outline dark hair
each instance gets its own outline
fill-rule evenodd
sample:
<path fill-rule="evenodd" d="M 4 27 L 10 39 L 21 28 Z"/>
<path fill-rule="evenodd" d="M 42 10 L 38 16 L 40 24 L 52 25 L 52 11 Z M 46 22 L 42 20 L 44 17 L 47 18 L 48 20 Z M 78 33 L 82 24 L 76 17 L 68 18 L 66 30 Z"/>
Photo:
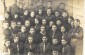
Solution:
<path fill-rule="evenodd" d="M 80 23 L 80 20 L 78 19 L 76 19 L 74 20 Z"/>

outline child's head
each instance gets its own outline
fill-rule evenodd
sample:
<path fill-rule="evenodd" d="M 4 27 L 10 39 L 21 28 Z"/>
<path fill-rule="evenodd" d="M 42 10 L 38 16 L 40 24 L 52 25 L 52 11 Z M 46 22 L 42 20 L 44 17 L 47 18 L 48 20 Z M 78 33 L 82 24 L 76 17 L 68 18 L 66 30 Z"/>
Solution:
<path fill-rule="evenodd" d="M 59 19 L 55 21 L 57 22 L 56 23 L 58 26 L 61 25 L 61 20 Z"/>
<path fill-rule="evenodd" d="M 58 40 L 59 39 L 56 38 L 52 39 L 52 44 L 56 45 L 57 43 L 58 45 Z"/>
<path fill-rule="evenodd" d="M 28 20 L 25 21 L 25 26 L 28 27 L 30 26 L 30 21 Z"/>
<path fill-rule="evenodd" d="M 47 3 L 47 8 L 51 8 L 52 7 L 52 3 L 53 2 L 49 1 Z"/>
<path fill-rule="evenodd" d="M 47 37 L 45 36 L 42 37 L 42 42 L 45 43 L 47 42 Z"/>
<path fill-rule="evenodd" d="M 74 19 L 71 15 L 68 19 L 68 23 L 71 24 L 71 21 L 75 20 Z"/>
<path fill-rule="evenodd" d="M 68 14 L 65 10 L 62 14 L 62 17 L 67 17 L 68 15 Z"/>
<path fill-rule="evenodd" d="M 17 27 L 21 27 L 21 22 L 17 22 Z"/>
<path fill-rule="evenodd" d="M 46 25 L 47 22 L 46 19 L 42 19 L 42 24 L 45 25 Z"/>
<path fill-rule="evenodd" d="M 41 32 L 45 32 L 45 26 L 41 26 L 40 30 Z"/>
<path fill-rule="evenodd" d="M 75 20 L 71 21 L 71 27 L 74 27 L 74 21 Z"/>
<path fill-rule="evenodd" d="M 52 10 L 50 9 L 52 8 L 48 8 L 47 11 L 47 15 L 51 15 Z"/>
<path fill-rule="evenodd" d="M 27 8 L 24 12 L 24 15 L 28 15 L 28 11 Z"/>
<path fill-rule="evenodd" d="M 35 22 L 35 24 L 39 24 L 39 21 L 36 17 Z"/>
<path fill-rule="evenodd" d="M 14 38 L 14 43 L 18 43 L 19 41 L 19 37 L 17 36 L 15 37 Z"/>
<path fill-rule="evenodd" d="M 62 45 L 66 45 L 67 44 L 67 40 L 66 39 L 62 39 L 61 41 Z"/>
<path fill-rule="evenodd" d="M 33 37 L 29 36 L 28 39 L 28 41 L 30 44 L 33 43 Z"/>
<path fill-rule="evenodd" d="M 15 20 L 16 19 L 19 17 L 18 13 L 15 13 L 14 16 Z"/>
<path fill-rule="evenodd" d="M 57 26 L 56 25 L 52 25 L 52 31 L 56 31 L 57 30 Z"/>
<path fill-rule="evenodd" d="M 5 18 L 8 19 L 10 15 L 9 16 L 9 12 L 6 12 L 5 14 Z"/>
<path fill-rule="evenodd" d="M 53 23 L 55 22 L 51 21 L 49 22 L 49 26 L 51 26 L 55 24 Z"/>
<path fill-rule="evenodd" d="M 59 9 L 65 9 L 65 4 L 63 3 L 61 3 L 59 7 L 61 8 Z"/>
<path fill-rule="evenodd" d="M 40 10 L 39 8 L 38 13 L 40 16 L 43 12 L 43 10 L 41 9 Z"/>
<path fill-rule="evenodd" d="M 65 31 L 65 27 L 63 26 L 61 26 L 61 32 L 64 33 Z"/>
<path fill-rule="evenodd" d="M 25 33 L 26 31 L 26 27 L 27 26 L 23 25 L 21 27 L 21 32 Z"/>
<path fill-rule="evenodd" d="M 8 29 L 9 27 L 9 23 L 7 21 L 3 21 L 3 27 L 4 29 Z"/>
<path fill-rule="evenodd" d="M 80 26 L 80 20 L 79 19 L 75 19 L 74 22 L 74 26 L 76 27 Z"/>
<path fill-rule="evenodd" d="M 56 18 L 57 17 L 61 14 L 57 11 L 55 13 Z"/>
<path fill-rule="evenodd" d="M 16 22 L 15 21 L 11 21 L 11 27 L 14 28 L 17 26 Z"/>
<path fill-rule="evenodd" d="M 35 12 L 33 11 L 31 11 L 30 16 L 33 17 L 35 16 Z"/>
<path fill-rule="evenodd" d="M 59 55 L 59 54 L 58 50 L 54 49 L 52 51 L 52 55 Z"/>
<path fill-rule="evenodd" d="M 8 47 L 10 46 L 10 41 L 8 40 L 5 41 L 5 46 Z"/>
<path fill-rule="evenodd" d="M 35 32 L 35 31 L 34 27 L 31 27 L 29 32 L 31 33 L 29 34 L 34 34 Z"/>

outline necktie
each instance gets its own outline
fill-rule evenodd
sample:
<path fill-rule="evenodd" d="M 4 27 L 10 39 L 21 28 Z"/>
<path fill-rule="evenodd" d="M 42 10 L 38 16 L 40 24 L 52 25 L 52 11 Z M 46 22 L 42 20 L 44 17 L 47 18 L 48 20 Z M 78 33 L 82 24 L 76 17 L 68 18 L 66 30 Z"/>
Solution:
<path fill-rule="evenodd" d="M 55 32 L 53 32 L 53 34 L 52 38 L 54 38 Z"/>
<path fill-rule="evenodd" d="M 62 39 L 64 38 L 64 34 L 63 32 Z"/>
<path fill-rule="evenodd" d="M 30 50 L 32 48 L 31 44 L 30 46 Z"/>
<path fill-rule="evenodd" d="M 19 47 L 17 43 L 17 50 L 19 54 Z"/>
<path fill-rule="evenodd" d="M 43 45 L 43 54 L 45 51 L 45 42 Z"/>
<path fill-rule="evenodd" d="M 62 52 L 64 52 L 64 46 L 62 49 Z"/>

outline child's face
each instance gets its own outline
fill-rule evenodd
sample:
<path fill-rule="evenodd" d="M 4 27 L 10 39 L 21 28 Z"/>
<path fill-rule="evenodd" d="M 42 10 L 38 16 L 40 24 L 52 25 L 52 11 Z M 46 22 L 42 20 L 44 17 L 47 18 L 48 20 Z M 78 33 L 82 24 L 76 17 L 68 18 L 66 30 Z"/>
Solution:
<path fill-rule="evenodd" d="M 43 27 L 45 26 L 41 27 L 41 32 L 44 32 L 45 31 L 45 27 Z"/>
<path fill-rule="evenodd" d="M 34 42 L 33 41 L 33 38 L 32 37 L 28 37 L 29 44 L 30 43 Z"/>
<path fill-rule="evenodd" d="M 72 20 L 71 18 L 68 18 L 68 23 L 70 24 Z"/>
<path fill-rule="evenodd" d="M 42 40 L 45 44 L 47 41 L 47 37 L 43 37 Z"/>
<path fill-rule="evenodd" d="M 31 28 L 30 31 L 31 34 L 34 34 L 35 32 L 34 28 Z"/>
<path fill-rule="evenodd" d="M 41 15 L 42 14 L 42 10 L 39 10 L 39 14 Z"/>
<path fill-rule="evenodd" d="M 67 17 L 67 12 L 63 12 L 62 15 L 63 17 Z"/>
<path fill-rule="evenodd" d="M 65 4 L 61 4 L 60 7 L 60 9 L 64 9 L 65 8 Z"/>
<path fill-rule="evenodd" d="M 31 12 L 30 16 L 33 17 L 35 16 L 35 12 Z"/>
<path fill-rule="evenodd" d="M 58 51 L 55 50 L 51 53 L 54 55 L 58 55 Z"/>
<path fill-rule="evenodd" d="M 21 27 L 21 32 L 25 32 L 26 31 L 26 27 Z"/>
<path fill-rule="evenodd" d="M 59 20 L 57 20 L 56 23 L 57 25 L 61 25 L 61 21 Z"/>
<path fill-rule="evenodd" d="M 63 39 L 62 41 L 61 39 L 62 45 L 66 45 L 67 43 L 67 41 Z"/>
<path fill-rule="evenodd" d="M 74 26 L 74 22 L 72 20 L 71 25 L 73 28 Z"/>
<path fill-rule="evenodd" d="M 3 28 L 5 29 L 9 28 L 9 23 L 3 23 Z"/>
<path fill-rule="evenodd" d="M 12 22 L 14 23 L 11 23 L 11 27 L 14 28 L 16 27 L 16 22 Z"/>
<path fill-rule="evenodd" d="M 76 27 L 80 25 L 80 22 L 79 22 L 75 20 L 74 23 L 75 28 Z"/>
<path fill-rule="evenodd" d="M 44 25 L 46 25 L 46 20 L 44 18 L 42 21 L 43 26 Z"/>
<path fill-rule="evenodd" d="M 52 31 L 56 31 L 57 28 L 54 24 L 52 27 Z"/>
<path fill-rule="evenodd" d="M 5 18 L 9 18 L 9 14 L 7 13 L 5 13 Z"/>
<path fill-rule="evenodd" d="M 58 40 L 57 39 L 53 39 L 52 42 L 53 44 L 57 44 L 58 42 Z"/>
<path fill-rule="evenodd" d="M 39 24 L 39 20 L 37 19 L 35 19 L 35 24 Z"/>
<path fill-rule="evenodd" d="M 49 24 L 49 26 L 52 26 L 54 24 L 53 21 L 50 21 Z"/>
<path fill-rule="evenodd" d="M 25 10 L 24 13 L 24 15 L 28 15 L 28 10 Z"/>
<path fill-rule="evenodd" d="M 19 38 L 17 37 L 14 38 L 14 43 L 18 43 L 19 42 Z"/>
<path fill-rule="evenodd" d="M 15 19 L 18 18 L 18 14 L 14 14 L 14 17 Z"/>
<path fill-rule="evenodd" d="M 25 21 L 25 23 L 26 27 L 30 26 L 30 21 Z"/>
<path fill-rule="evenodd" d="M 5 43 L 6 47 L 9 47 L 10 45 L 10 41 L 6 41 Z"/>
<path fill-rule="evenodd" d="M 65 32 L 65 27 L 61 27 L 61 31 L 62 33 Z"/>
<path fill-rule="evenodd" d="M 47 8 L 48 6 L 49 8 L 52 6 L 51 2 L 48 2 L 47 4 Z"/>
<path fill-rule="evenodd" d="M 47 9 L 47 15 L 51 15 L 51 9 Z"/>
<path fill-rule="evenodd" d="M 56 18 L 57 17 L 60 15 L 59 12 L 56 11 L 55 14 Z"/>
<path fill-rule="evenodd" d="M 20 27 L 21 27 L 21 22 L 17 22 L 17 26 Z"/>

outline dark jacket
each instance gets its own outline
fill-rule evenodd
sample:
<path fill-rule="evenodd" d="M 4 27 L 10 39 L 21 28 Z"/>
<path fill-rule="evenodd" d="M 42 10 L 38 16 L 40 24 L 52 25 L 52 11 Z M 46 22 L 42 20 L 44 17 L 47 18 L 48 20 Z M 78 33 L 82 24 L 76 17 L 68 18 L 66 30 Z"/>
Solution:
<path fill-rule="evenodd" d="M 38 54 L 41 55 L 46 55 L 51 53 L 51 47 L 50 43 L 45 43 L 45 52 L 43 52 L 43 43 L 40 43 L 38 46 Z"/>
<path fill-rule="evenodd" d="M 63 46 L 62 51 L 62 55 L 72 55 L 71 48 L 72 47 L 68 45 L 64 45 L 66 46 Z"/>
<path fill-rule="evenodd" d="M 12 43 L 11 48 L 12 46 L 12 55 L 23 55 L 24 53 L 24 45 L 21 43 Z M 17 47 L 17 45 L 18 45 L 18 46 Z"/>
<path fill-rule="evenodd" d="M 19 38 L 19 42 L 24 44 L 26 42 L 27 38 L 27 33 L 25 33 L 19 32 L 18 34 Z"/>

